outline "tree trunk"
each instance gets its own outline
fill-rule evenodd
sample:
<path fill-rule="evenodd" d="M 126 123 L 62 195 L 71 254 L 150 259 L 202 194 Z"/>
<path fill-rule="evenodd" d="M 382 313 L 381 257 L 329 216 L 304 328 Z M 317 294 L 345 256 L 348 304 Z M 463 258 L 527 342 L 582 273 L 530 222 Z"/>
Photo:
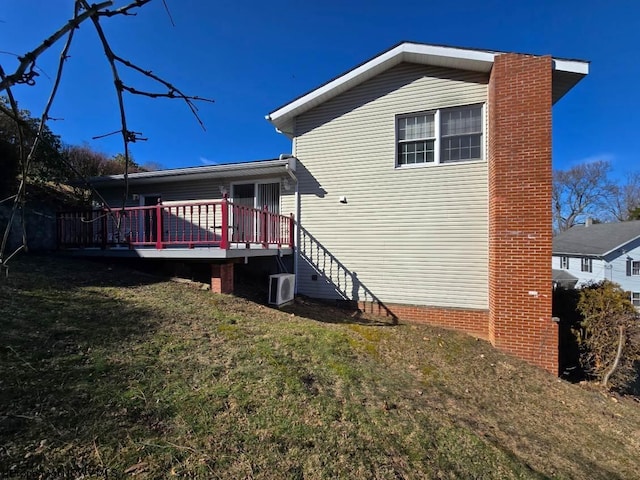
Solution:
<path fill-rule="evenodd" d="M 620 325 L 618 328 L 619 330 L 619 334 L 618 347 L 617 351 L 616 356 L 612 365 L 608 372 L 604 376 L 602 382 L 602 386 L 606 388 L 609 380 L 611 376 L 615 370 L 618 366 L 622 353 L 623 346 L 624 342 L 624 326 Z"/>

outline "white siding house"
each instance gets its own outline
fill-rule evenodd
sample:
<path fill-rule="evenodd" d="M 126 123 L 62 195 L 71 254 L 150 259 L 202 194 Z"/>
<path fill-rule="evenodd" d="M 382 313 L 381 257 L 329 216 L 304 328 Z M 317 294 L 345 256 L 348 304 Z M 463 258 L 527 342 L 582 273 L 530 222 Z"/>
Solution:
<path fill-rule="evenodd" d="M 141 235 L 132 228 L 125 232 L 130 254 L 170 258 L 179 254 L 212 262 L 212 290 L 227 293 L 233 290 L 233 263 L 243 256 L 293 256 L 297 293 L 316 298 L 350 302 L 399 319 L 430 323 L 468 332 L 551 372 L 558 372 L 558 328 L 551 315 L 551 216 L 551 107 L 588 74 L 588 62 L 543 56 L 403 42 L 269 113 L 267 120 L 292 141 L 292 153 L 271 161 L 130 174 L 126 202 L 129 218 L 138 216 Z M 189 203 L 208 199 L 207 210 L 194 218 L 206 240 L 184 240 L 184 228 L 172 234 L 175 225 L 183 225 L 184 209 L 192 219 Z M 105 238 L 98 229 L 86 229 L 82 212 L 70 219 L 69 247 Z M 121 206 L 123 177 L 116 176 L 95 181 L 110 206 Z M 242 217 L 251 208 L 251 217 Z"/>
<path fill-rule="evenodd" d="M 564 271 L 577 278 L 576 288 L 586 284 L 603 280 L 609 280 L 618 284 L 625 290 L 630 292 L 630 297 L 636 307 L 640 307 L 640 221 L 585 225 L 578 225 L 554 237 L 552 265 L 552 269 Z"/>
<path fill-rule="evenodd" d="M 558 372 L 558 329 L 551 316 L 552 272 L 548 261 L 551 254 L 551 107 L 588 73 L 588 62 L 540 56 L 403 42 L 269 113 L 266 119 L 291 140 L 298 181 L 295 195 L 282 197 L 286 209 L 295 211 L 297 232 L 295 255 L 297 292 L 311 297 L 350 302 L 403 319 L 435 324 L 468 332 L 552 372 Z"/>
<path fill-rule="evenodd" d="M 488 75 L 481 73 L 403 63 L 300 115 L 295 122 L 294 156 L 298 159 L 299 237 L 298 292 L 316 297 L 412 304 L 422 304 L 482 309 L 487 309 L 487 164 L 485 157 L 450 164 L 420 163 L 399 166 L 396 154 L 396 127 L 399 115 L 415 112 L 432 112 L 463 105 L 478 105 L 481 113 L 486 102 Z M 487 128 L 482 115 L 482 131 Z"/>
<path fill-rule="evenodd" d="M 488 140 L 487 103 L 491 64 L 482 61 L 486 52 L 408 44 L 406 55 L 396 53 L 404 44 L 386 52 L 271 113 L 266 118 L 293 141 L 292 153 L 297 159 L 298 188 L 295 196 L 283 197 L 285 210 L 295 210 L 298 223 L 297 260 L 297 291 L 313 297 L 482 310 L 489 309 L 488 282 Z M 554 83 L 553 97 L 557 100 L 569 87 L 564 78 Z M 452 158 L 447 146 L 448 133 L 459 148 Z M 404 148 L 405 139 L 417 136 L 424 141 Z M 446 131 L 453 116 L 460 120 L 451 132 Z M 471 126 L 473 114 L 477 116 L 476 127 Z M 420 134 L 422 127 L 432 130 Z"/>

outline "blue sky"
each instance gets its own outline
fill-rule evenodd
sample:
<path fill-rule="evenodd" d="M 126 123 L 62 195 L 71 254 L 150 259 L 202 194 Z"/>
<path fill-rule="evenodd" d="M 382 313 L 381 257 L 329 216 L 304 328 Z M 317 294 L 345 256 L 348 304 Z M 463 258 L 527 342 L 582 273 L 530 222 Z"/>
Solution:
<path fill-rule="evenodd" d="M 453 2 L 356 0 L 290 1 L 166 0 L 176 26 L 172 26 L 161 0 L 154 0 L 134 16 L 106 19 L 102 22 L 116 53 L 158 74 L 189 94 L 215 99 L 215 104 L 198 104 L 207 131 L 201 129 L 182 101 L 126 97 L 129 127 L 150 140 L 132 145 L 132 153 L 138 163 L 156 162 L 167 168 L 272 158 L 290 151 L 290 142 L 264 119 L 265 114 L 402 40 L 577 58 L 591 61 L 591 73 L 554 107 L 554 166 L 560 169 L 589 159 L 610 159 L 618 176 L 637 169 L 635 144 L 639 130 L 631 114 L 640 104 L 640 88 L 636 87 L 640 72 L 640 3 L 636 0 L 511 0 L 457 1 Z M 90 23 L 78 30 L 61 89 L 50 115 L 61 119 L 49 125 L 67 144 L 89 143 L 94 149 L 113 155 L 123 150 L 118 135 L 97 141 L 90 138 L 119 129 L 119 115 L 110 71 Z M 16 56 L 31 50 L 72 16 L 72 0 L 0 0 L 0 63 L 8 73 L 16 69 Z M 62 43 L 58 43 L 37 63 L 42 70 L 36 86 L 18 85 L 13 91 L 22 106 L 39 115 L 51 88 Z M 123 75 L 128 84 L 149 87 L 146 81 Z M 115 1 L 116 7 L 129 2 Z"/>

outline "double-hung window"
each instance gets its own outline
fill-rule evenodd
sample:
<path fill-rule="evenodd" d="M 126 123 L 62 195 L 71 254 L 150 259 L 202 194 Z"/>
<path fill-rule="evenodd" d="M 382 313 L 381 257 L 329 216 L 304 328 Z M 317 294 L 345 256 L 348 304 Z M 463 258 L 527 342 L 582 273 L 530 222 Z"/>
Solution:
<path fill-rule="evenodd" d="M 592 271 L 592 259 L 590 258 L 584 257 L 583 259 L 582 257 L 581 270 L 583 272 L 587 272 L 591 273 Z"/>
<path fill-rule="evenodd" d="M 562 256 L 560 260 L 560 268 L 563 269 L 569 269 L 569 257 L 565 256 Z"/>
<path fill-rule="evenodd" d="M 397 157 L 396 166 L 401 166 L 419 164 L 433 164 L 482 159 L 483 124 L 482 105 L 440 109 L 435 111 L 404 115 L 397 117 Z"/>
<path fill-rule="evenodd" d="M 632 304 L 636 307 L 640 307 L 640 292 L 631 292 L 631 298 Z"/>
<path fill-rule="evenodd" d="M 464 160 L 481 160 L 482 119 L 482 108 L 478 106 L 443 110 L 441 113 L 441 135 L 440 158 L 441 163 L 452 162 Z"/>
<path fill-rule="evenodd" d="M 404 165 L 430 163 L 435 161 L 435 113 L 426 113 L 412 116 L 400 117 L 398 120 L 398 165 Z"/>

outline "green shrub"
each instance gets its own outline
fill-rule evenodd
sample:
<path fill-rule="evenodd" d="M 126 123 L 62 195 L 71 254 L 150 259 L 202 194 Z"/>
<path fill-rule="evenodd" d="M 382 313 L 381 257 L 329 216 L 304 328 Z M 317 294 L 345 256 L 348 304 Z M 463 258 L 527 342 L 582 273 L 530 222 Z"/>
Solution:
<path fill-rule="evenodd" d="M 580 363 L 585 372 L 606 387 L 610 386 L 619 389 L 626 389 L 632 384 L 637 374 L 634 362 L 640 358 L 640 320 L 638 313 L 630 302 L 628 293 L 615 283 L 605 280 L 585 286 L 581 290 L 577 307 L 583 318 L 576 333 L 580 347 Z"/>

